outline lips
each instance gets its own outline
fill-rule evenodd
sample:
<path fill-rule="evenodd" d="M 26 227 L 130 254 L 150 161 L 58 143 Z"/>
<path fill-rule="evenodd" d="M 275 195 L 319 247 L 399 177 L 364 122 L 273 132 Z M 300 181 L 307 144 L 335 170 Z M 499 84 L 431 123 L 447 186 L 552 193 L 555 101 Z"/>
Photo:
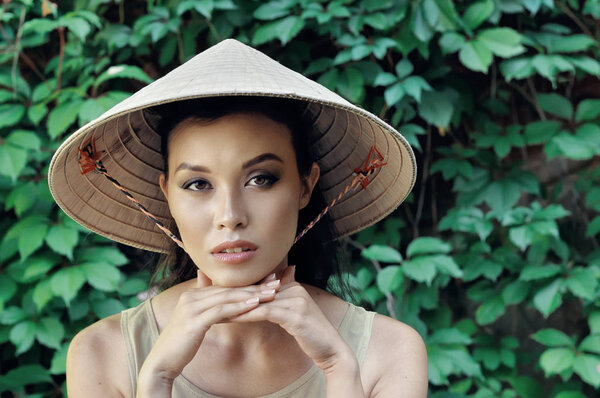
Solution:
<path fill-rule="evenodd" d="M 253 243 L 241 240 L 232 241 L 224 242 L 218 245 L 211 250 L 211 254 L 219 261 L 230 264 L 239 264 L 249 260 L 256 254 L 257 246 Z"/>

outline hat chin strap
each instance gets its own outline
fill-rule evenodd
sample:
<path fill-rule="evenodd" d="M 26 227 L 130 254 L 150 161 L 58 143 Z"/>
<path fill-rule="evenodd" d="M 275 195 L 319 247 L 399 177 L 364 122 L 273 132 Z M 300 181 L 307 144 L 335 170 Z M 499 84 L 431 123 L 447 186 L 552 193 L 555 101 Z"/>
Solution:
<path fill-rule="evenodd" d="M 95 150 L 95 138 L 85 143 L 79 151 L 80 155 L 78 160 L 80 165 L 82 176 L 93 171 L 103 175 L 135 205 L 139 210 L 174 242 L 180 247 L 185 250 L 182 240 L 180 239 L 143 205 L 124 187 L 113 177 L 107 171 L 101 160 L 102 153 Z M 294 244 L 301 238 L 337 203 L 349 192 L 361 186 L 366 190 L 370 182 L 369 177 L 377 169 L 387 165 L 382 154 L 375 146 L 371 146 L 364 165 L 360 168 L 354 169 L 353 173 L 354 177 L 350 183 L 297 235 L 293 243 Z"/>

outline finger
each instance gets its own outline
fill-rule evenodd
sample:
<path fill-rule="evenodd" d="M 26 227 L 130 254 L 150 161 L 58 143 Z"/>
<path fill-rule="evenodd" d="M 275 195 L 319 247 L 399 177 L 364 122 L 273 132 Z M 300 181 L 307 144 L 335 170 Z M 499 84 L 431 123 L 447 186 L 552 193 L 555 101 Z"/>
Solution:
<path fill-rule="evenodd" d="M 264 284 L 277 279 L 276 274 L 277 273 L 272 273 L 268 275 L 259 282 L 257 283 L 260 284 Z"/>
<path fill-rule="evenodd" d="M 210 286 L 212 286 L 212 281 L 203 273 L 198 269 L 197 272 L 197 280 L 196 287 L 200 288 Z"/>
<path fill-rule="evenodd" d="M 243 314 L 259 306 L 259 300 L 255 297 L 241 302 L 228 303 L 214 306 L 203 312 L 201 317 L 203 324 L 210 325 L 234 318 Z"/>
<path fill-rule="evenodd" d="M 191 315 L 197 315 L 209 310 L 213 307 L 217 307 L 226 304 L 240 302 L 245 302 L 246 300 L 257 299 L 261 303 L 265 303 L 273 301 L 277 292 L 276 289 L 270 288 L 269 288 L 258 291 L 249 291 L 238 289 L 226 289 L 207 296 L 203 296 L 199 297 L 188 292 L 184 293 L 186 295 L 183 299 L 185 305 L 189 307 Z"/>

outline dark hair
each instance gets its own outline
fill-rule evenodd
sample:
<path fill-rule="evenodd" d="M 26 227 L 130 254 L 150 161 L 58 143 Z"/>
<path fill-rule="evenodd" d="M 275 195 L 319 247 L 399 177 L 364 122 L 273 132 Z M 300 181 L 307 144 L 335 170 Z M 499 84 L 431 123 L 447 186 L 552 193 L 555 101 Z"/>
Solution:
<path fill-rule="evenodd" d="M 169 136 L 172 131 L 180 122 L 191 117 L 203 120 L 212 121 L 232 113 L 258 113 L 284 125 L 290 129 L 300 177 L 307 177 L 310 173 L 312 162 L 308 147 L 310 127 L 302 117 L 303 103 L 292 99 L 269 97 L 238 96 L 204 98 L 180 101 L 151 108 L 145 111 L 147 120 L 161 136 L 161 146 L 166 172 L 167 168 Z M 329 277 L 333 275 L 338 278 L 336 286 L 329 286 L 339 295 L 348 294 L 349 290 L 342 279 L 341 265 L 344 261 L 341 256 L 339 243 L 334 237 L 331 218 L 326 214 L 313 228 L 292 247 L 288 255 L 288 262 L 296 266 L 296 280 L 324 289 L 328 286 Z M 164 289 L 184 281 L 196 277 L 196 267 L 185 252 L 173 243 L 171 252 L 162 256 L 151 281 L 159 281 L 159 288 Z M 317 185 L 307 206 L 299 212 L 298 233 L 327 205 Z M 173 228 L 177 234 L 177 227 L 173 225 Z"/>

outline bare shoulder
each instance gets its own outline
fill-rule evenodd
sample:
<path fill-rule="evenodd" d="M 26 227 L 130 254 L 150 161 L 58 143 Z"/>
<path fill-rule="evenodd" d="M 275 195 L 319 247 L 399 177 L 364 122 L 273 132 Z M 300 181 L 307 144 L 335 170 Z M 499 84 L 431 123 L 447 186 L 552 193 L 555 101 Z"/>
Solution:
<path fill-rule="evenodd" d="M 91 325 L 79 332 L 70 343 L 67 356 L 67 382 L 68 396 L 73 398 L 84 397 L 123 397 L 131 395 L 131 387 L 129 377 L 127 354 L 121 331 L 120 324 L 121 314 L 115 314 Z"/>
<path fill-rule="evenodd" d="M 419 333 L 409 326 L 389 317 L 377 314 L 373 321 L 371 340 L 363 368 L 369 384 L 370 397 L 384 397 L 401 396 L 409 398 L 419 398 L 427 396 L 428 375 L 427 368 L 427 354 L 425 345 Z"/>

